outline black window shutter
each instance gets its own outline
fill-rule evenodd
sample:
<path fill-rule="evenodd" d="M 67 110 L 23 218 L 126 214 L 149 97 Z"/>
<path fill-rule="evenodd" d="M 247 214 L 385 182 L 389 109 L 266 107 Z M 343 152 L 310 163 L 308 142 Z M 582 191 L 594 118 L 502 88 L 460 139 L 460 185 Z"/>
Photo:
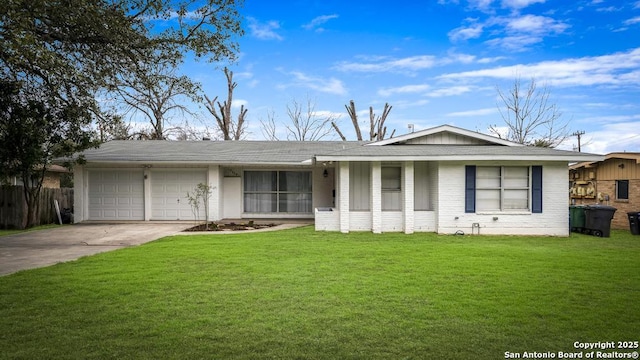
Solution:
<path fill-rule="evenodd" d="M 465 213 L 475 213 L 476 201 L 476 166 L 466 166 L 465 169 Z"/>
<path fill-rule="evenodd" d="M 542 200 L 543 196 L 542 187 L 543 186 L 542 181 L 542 166 L 532 166 L 532 213 L 542 213 Z"/>

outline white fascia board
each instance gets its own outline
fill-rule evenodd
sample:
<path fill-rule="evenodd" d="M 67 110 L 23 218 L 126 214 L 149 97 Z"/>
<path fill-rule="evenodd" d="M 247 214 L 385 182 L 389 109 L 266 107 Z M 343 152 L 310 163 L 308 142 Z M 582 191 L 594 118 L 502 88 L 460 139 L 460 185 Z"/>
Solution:
<path fill-rule="evenodd" d="M 296 166 L 304 167 L 313 166 L 313 160 L 306 160 L 302 162 L 223 162 L 181 161 L 105 161 L 94 161 L 87 161 L 84 165 L 90 167 L 93 165 L 108 166 L 112 167 L 116 166 L 131 167 L 143 167 L 144 165 L 159 166 L 170 166 L 174 167 L 187 166 L 207 166 L 211 165 L 230 166 L 285 166 L 292 167 L 290 166 L 298 167 Z"/>
<path fill-rule="evenodd" d="M 404 142 L 408 140 L 443 132 L 449 132 L 460 135 L 478 139 L 496 144 L 510 146 L 524 146 L 524 145 L 495 137 L 493 136 L 448 125 L 439 126 L 399 136 L 366 144 L 363 146 L 378 146 L 394 144 Z"/>
<path fill-rule="evenodd" d="M 403 156 L 383 157 L 361 156 L 345 156 L 341 157 L 333 156 L 317 156 L 315 161 L 320 162 L 333 161 L 337 162 L 342 161 L 427 161 L 527 161 L 531 162 L 550 161 L 568 162 L 585 161 L 599 161 L 605 157 L 583 156 L 568 157 L 548 155 L 544 156 L 534 155 L 503 155 L 499 156 L 491 155 L 469 155 L 465 156 L 449 155 L 443 156 Z"/>

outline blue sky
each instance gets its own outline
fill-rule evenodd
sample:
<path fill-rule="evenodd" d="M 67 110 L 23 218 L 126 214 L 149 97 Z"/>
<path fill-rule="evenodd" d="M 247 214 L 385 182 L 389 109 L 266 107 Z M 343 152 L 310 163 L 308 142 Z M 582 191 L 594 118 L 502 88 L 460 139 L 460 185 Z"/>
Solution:
<path fill-rule="evenodd" d="M 317 0 L 269 1 L 247 0 L 241 10 L 246 35 L 239 39 L 241 51 L 237 62 L 229 66 L 238 85 L 234 93 L 234 103 L 248 108 L 249 139 L 263 139 L 260 120 L 266 120 L 271 112 L 279 124 L 280 137 L 284 138 L 284 123 L 288 121 L 285 107 L 293 101 L 305 104 L 308 98 L 314 102 L 316 111 L 339 117 L 337 121 L 349 139 L 356 139 L 344 106 L 354 99 L 364 130 L 368 128 L 368 109 L 370 105 L 378 115 L 386 102 L 393 106 L 386 123 L 390 131 L 395 128 L 397 135 L 406 133 L 410 123 L 418 130 L 444 124 L 485 132 L 489 126 L 502 124 L 496 88 L 508 91 L 518 75 L 524 83 L 534 77 L 539 87 L 546 85 L 551 94 L 550 99 L 562 113 L 561 120 L 568 122 L 571 132 L 582 131 L 582 151 L 602 154 L 619 151 L 640 151 L 640 1 L 606 0 L 477 0 L 349 1 Z M 226 81 L 220 67 L 227 64 L 185 63 L 185 73 L 201 83 L 206 94 L 226 99 Z M 571 149 L 577 146 L 577 137 L 572 137 L 560 148 Z"/>

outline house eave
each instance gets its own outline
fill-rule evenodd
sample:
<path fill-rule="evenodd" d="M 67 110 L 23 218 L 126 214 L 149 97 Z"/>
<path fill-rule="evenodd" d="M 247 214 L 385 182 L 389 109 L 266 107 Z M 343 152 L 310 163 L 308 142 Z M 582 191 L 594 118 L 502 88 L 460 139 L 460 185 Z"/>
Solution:
<path fill-rule="evenodd" d="M 381 146 L 395 144 L 402 144 L 409 140 L 423 136 L 427 136 L 442 132 L 447 132 L 480 140 L 497 145 L 519 147 L 524 145 L 495 137 L 490 135 L 472 131 L 465 129 L 449 125 L 443 125 L 399 136 L 365 144 L 365 146 Z"/>
<path fill-rule="evenodd" d="M 317 162 L 338 161 L 352 161 L 356 162 L 367 161 L 459 161 L 525 161 L 529 162 L 544 161 L 568 162 L 585 161 L 599 161 L 605 157 L 599 156 L 576 156 L 570 157 L 549 155 L 545 156 L 535 155 L 503 155 L 499 156 L 491 155 L 472 155 L 460 156 L 456 155 L 424 156 L 415 156 L 413 155 L 407 156 L 325 156 L 321 155 L 316 157 Z"/>
<path fill-rule="evenodd" d="M 243 162 L 225 161 L 221 162 L 217 161 L 161 161 L 149 159 L 147 160 L 140 159 L 136 160 L 92 160 L 86 163 L 87 167 L 102 166 L 113 166 L 134 167 L 138 166 L 140 167 L 167 166 L 176 167 L 185 166 L 187 167 L 200 166 L 204 167 L 213 165 L 214 166 L 263 166 L 298 167 L 312 166 L 313 162 L 311 159 L 300 162 Z"/>

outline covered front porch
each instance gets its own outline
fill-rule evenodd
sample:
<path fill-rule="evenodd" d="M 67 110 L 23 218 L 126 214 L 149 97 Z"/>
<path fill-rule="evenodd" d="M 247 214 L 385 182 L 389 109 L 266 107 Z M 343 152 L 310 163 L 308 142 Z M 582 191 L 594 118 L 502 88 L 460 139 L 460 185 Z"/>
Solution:
<path fill-rule="evenodd" d="M 353 231 L 370 231 L 374 233 L 391 232 L 403 232 L 409 234 L 415 232 L 435 232 L 437 228 L 436 214 L 437 190 L 437 164 L 425 161 L 410 161 L 396 162 L 374 161 L 368 162 L 342 161 L 335 164 L 336 190 L 336 206 L 318 207 L 314 209 L 316 231 L 339 231 L 346 233 Z"/>

